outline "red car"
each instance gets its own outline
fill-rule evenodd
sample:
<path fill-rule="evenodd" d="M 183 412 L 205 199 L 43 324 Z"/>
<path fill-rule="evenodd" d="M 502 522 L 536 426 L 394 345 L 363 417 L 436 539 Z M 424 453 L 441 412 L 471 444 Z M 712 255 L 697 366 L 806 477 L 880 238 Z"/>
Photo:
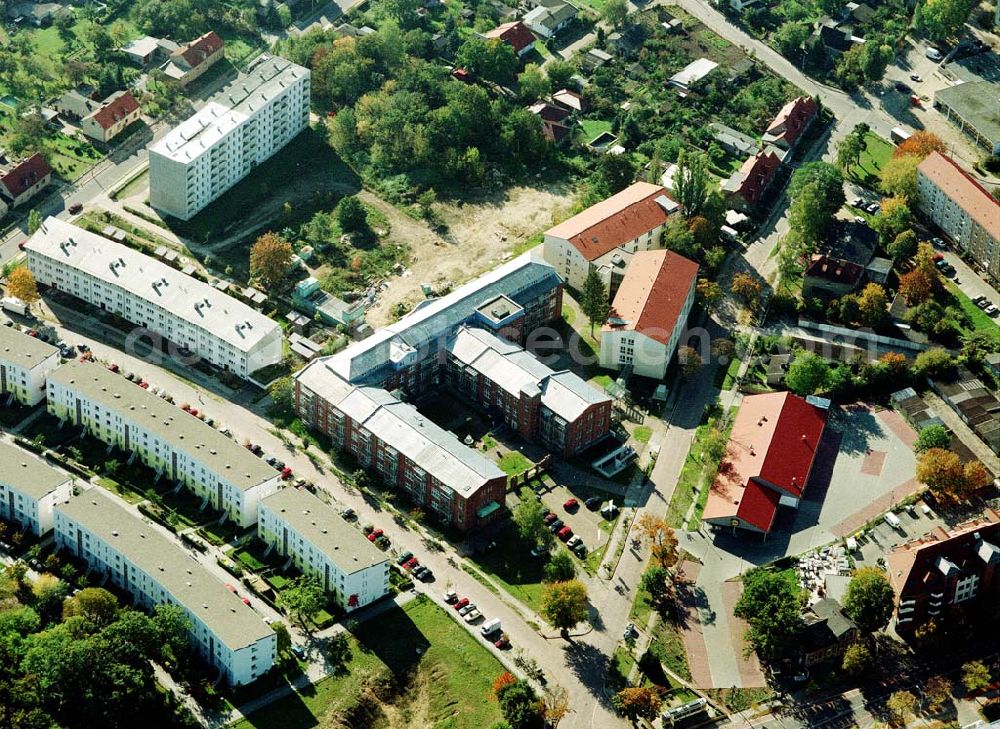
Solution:
<path fill-rule="evenodd" d="M 403 568 L 407 570 L 411 570 L 416 567 L 419 563 L 417 558 L 412 558 L 403 563 Z"/>
<path fill-rule="evenodd" d="M 548 512 L 543 519 L 545 524 L 550 524 L 556 520 L 558 516 L 552 512 Z"/>
<path fill-rule="evenodd" d="M 113 363 L 108 366 L 109 370 L 114 373 L 118 373 L 120 370 L 119 366 Z"/>
<path fill-rule="evenodd" d="M 564 502 L 563 506 L 565 510 L 570 511 L 575 511 L 579 506 L 579 501 L 575 498 L 571 498 Z"/>
<path fill-rule="evenodd" d="M 252 607 L 251 601 L 246 597 L 242 597 L 241 599 L 244 604 L 249 607 Z"/>
<path fill-rule="evenodd" d="M 227 584 L 225 585 L 226 589 L 235 594 L 238 590 L 231 584 Z"/>
<path fill-rule="evenodd" d="M 502 650 L 510 647 L 510 642 L 506 635 L 503 635 L 494 643 L 497 648 Z"/>
<path fill-rule="evenodd" d="M 557 534 L 558 538 L 565 543 L 573 534 L 572 529 L 567 526 L 563 526 Z"/>
<path fill-rule="evenodd" d="M 376 541 L 379 537 L 383 535 L 384 531 L 380 529 L 376 529 L 367 536 L 368 540 L 372 542 Z"/>
<path fill-rule="evenodd" d="M 469 604 L 470 602 L 469 598 L 463 597 L 452 605 L 453 609 L 457 611 Z"/>
<path fill-rule="evenodd" d="M 292 469 L 289 467 L 285 467 L 281 472 L 281 479 L 286 480 L 290 479 L 292 475 Z"/>

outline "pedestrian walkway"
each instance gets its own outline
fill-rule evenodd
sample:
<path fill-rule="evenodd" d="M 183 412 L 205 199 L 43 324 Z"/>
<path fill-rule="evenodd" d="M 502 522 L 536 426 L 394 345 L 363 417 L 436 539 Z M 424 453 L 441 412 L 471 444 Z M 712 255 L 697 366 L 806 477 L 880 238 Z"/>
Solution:
<path fill-rule="evenodd" d="M 692 684 L 702 688 L 710 688 L 714 686 L 696 597 L 695 586 L 701 567 L 697 562 L 684 561 L 679 570 L 685 584 L 679 588 L 680 632 L 687 656 Z"/>

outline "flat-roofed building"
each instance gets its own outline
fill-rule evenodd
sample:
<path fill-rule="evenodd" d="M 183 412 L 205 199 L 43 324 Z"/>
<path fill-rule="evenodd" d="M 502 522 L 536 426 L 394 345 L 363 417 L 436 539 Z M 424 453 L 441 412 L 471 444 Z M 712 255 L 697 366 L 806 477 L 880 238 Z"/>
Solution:
<path fill-rule="evenodd" d="M 677 348 L 694 302 L 698 265 L 674 252 L 666 250 L 636 252 L 627 269 L 622 283 L 615 294 L 608 318 L 600 334 L 600 367 L 617 371 L 629 366 L 636 375 L 662 380 Z"/>
<path fill-rule="evenodd" d="M 250 451 L 190 414 L 98 364 L 74 360 L 53 371 L 48 378 L 48 411 L 59 419 L 82 428 L 98 439 L 136 457 L 159 474 L 185 486 L 217 510 L 222 511 L 240 527 L 248 527 L 256 522 L 260 500 L 280 489 L 280 474 Z"/>
<path fill-rule="evenodd" d="M 60 362 L 59 349 L 37 338 L 30 336 L 11 327 L 0 327 L 0 400 L 6 401 L 9 396 L 26 406 L 34 406 L 45 398 L 46 377 Z"/>
<path fill-rule="evenodd" d="M 310 106 L 310 71 L 283 58 L 263 55 L 216 95 L 200 110 L 149 147 L 150 206 L 182 220 L 188 220 L 283 147 L 307 126 Z"/>
<path fill-rule="evenodd" d="M 94 487 L 55 507 L 55 544 L 85 563 L 93 577 L 105 576 L 136 599 L 137 603 L 148 610 L 159 604 L 173 604 L 180 607 L 191 622 L 190 637 L 199 654 L 232 685 L 248 684 L 270 671 L 275 664 L 277 635 L 258 613 L 244 603 L 184 550 L 100 488 Z"/>
<path fill-rule="evenodd" d="M 300 571 L 315 578 L 345 611 L 350 611 L 364 607 L 389 593 L 388 561 L 385 554 L 356 529 L 339 516 L 336 511 L 316 496 L 303 489 L 286 488 L 262 500 L 257 528 L 259 538 L 273 547 L 278 554 L 289 558 Z"/>
<path fill-rule="evenodd" d="M 615 255 L 630 254 L 642 250 L 655 250 L 663 247 L 662 233 L 669 217 L 680 210 L 680 205 L 670 197 L 666 189 L 660 186 L 644 182 L 637 182 L 618 193 L 592 206 L 545 232 L 543 246 L 544 257 L 573 288 L 581 290 L 592 266 L 596 267 L 609 290 L 614 289 Z"/>
<path fill-rule="evenodd" d="M 970 80 L 938 90 L 934 95 L 933 106 L 989 154 L 995 155 L 1000 154 L 1000 109 L 997 100 L 1000 96 L 1000 84 L 987 80 Z"/>
<path fill-rule="evenodd" d="M 112 312 L 163 339 L 198 355 L 213 365 L 244 378 L 261 368 L 280 362 L 282 357 L 282 332 L 277 322 L 219 290 L 145 254 L 54 217 L 49 217 L 25 245 L 29 267 L 38 283 L 70 294 L 100 309 Z"/>
<path fill-rule="evenodd" d="M 0 440 L 0 517 L 17 524 L 39 537 L 48 533 L 53 527 L 53 509 L 56 504 L 64 502 L 72 496 L 72 480 L 68 475 L 52 466 L 28 451 Z"/>
<path fill-rule="evenodd" d="M 948 157 L 935 151 L 923 160 L 917 168 L 917 197 L 920 210 L 962 249 L 966 252 L 996 280 L 1000 280 L 1000 202 Z"/>

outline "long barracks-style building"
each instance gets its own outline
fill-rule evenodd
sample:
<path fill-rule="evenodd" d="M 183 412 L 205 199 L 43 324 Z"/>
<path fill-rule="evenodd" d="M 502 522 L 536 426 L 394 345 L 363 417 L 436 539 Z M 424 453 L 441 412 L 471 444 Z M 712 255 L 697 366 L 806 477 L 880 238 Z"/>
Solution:
<path fill-rule="evenodd" d="M 96 363 L 71 361 L 53 371 L 48 378 L 48 411 L 61 420 L 83 428 L 93 436 L 136 457 L 159 474 L 183 485 L 244 528 L 256 523 L 260 500 L 280 489 L 280 474 L 245 448 L 195 417 Z"/>
<path fill-rule="evenodd" d="M 263 619 L 181 548 L 98 487 L 93 487 L 55 508 L 55 540 L 58 547 L 69 552 L 85 563 L 92 574 L 106 576 L 116 585 L 130 594 L 147 610 L 164 603 L 179 605 L 191 622 L 190 637 L 200 655 L 211 665 L 217 667 L 226 681 L 233 685 L 247 684 L 267 673 L 274 665 L 277 647 L 277 635 Z"/>

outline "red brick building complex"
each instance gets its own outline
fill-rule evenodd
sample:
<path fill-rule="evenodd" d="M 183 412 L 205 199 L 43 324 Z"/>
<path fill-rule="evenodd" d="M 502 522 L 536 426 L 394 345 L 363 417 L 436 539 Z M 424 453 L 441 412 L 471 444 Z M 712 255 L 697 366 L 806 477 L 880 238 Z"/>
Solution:
<path fill-rule="evenodd" d="M 727 451 L 709 495 L 703 517 L 706 522 L 718 527 L 738 528 L 765 534 L 772 530 L 779 506 L 797 507 L 807 486 L 817 449 L 826 424 L 826 411 L 791 393 L 779 392 L 744 397 L 733 425 Z"/>
<path fill-rule="evenodd" d="M 951 612 L 979 602 L 995 606 L 1000 596 L 1000 513 L 988 508 L 983 517 L 960 524 L 951 531 L 939 527 L 919 539 L 896 546 L 886 554 L 886 565 L 897 600 L 896 629 L 900 632 L 910 632 L 931 618 L 941 621 Z"/>

